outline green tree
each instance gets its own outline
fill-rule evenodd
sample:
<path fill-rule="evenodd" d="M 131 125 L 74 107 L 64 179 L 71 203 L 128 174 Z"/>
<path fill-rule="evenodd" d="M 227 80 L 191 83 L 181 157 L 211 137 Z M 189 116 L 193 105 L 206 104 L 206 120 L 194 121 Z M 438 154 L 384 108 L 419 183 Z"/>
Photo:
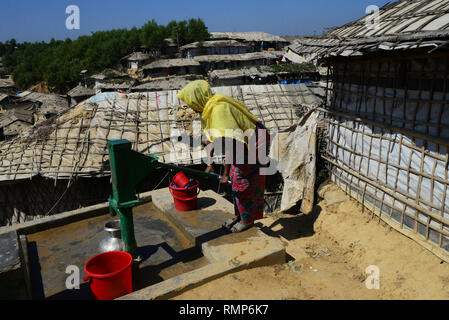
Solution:
<path fill-rule="evenodd" d="M 190 42 L 201 42 L 209 39 L 210 37 L 210 33 L 209 35 L 208 29 L 203 21 L 199 18 L 195 19 L 189 19 L 187 27 L 188 32 L 188 36 L 187 41 Z"/>
<path fill-rule="evenodd" d="M 20 43 L 13 39 L 0 43 L 0 53 L 3 65 L 7 72 L 13 75 L 15 82 L 19 89 L 23 90 L 41 81 L 46 81 L 50 89 L 63 94 L 83 80 L 80 74 L 80 70 L 88 70 L 87 78 L 93 74 L 114 66 L 125 56 L 144 47 L 150 50 L 161 50 L 165 44 L 165 38 L 172 38 L 175 42 L 179 41 L 180 46 L 190 42 L 201 41 L 208 39 L 209 35 L 207 28 L 201 19 L 191 19 L 187 21 L 172 21 L 166 26 L 158 25 L 153 19 L 140 28 L 123 29 L 95 32 L 88 36 L 80 36 L 77 40 L 65 39 L 64 41 L 52 39 L 48 42 Z"/>
<path fill-rule="evenodd" d="M 154 19 L 153 20 L 144 25 L 141 30 L 141 42 L 147 49 L 152 50 L 160 50 L 164 47 L 165 43 L 165 39 L 167 35 L 165 27 L 156 23 Z"/>
<path fill-rule="evenodd" d="M 167 32 L 168 36 L 176 43 L 180 45 L 178 46 L 182 46 L 187 43 L 188 43 L 188 34 L 187 21 L 171 21 L 167 26 Z"/>

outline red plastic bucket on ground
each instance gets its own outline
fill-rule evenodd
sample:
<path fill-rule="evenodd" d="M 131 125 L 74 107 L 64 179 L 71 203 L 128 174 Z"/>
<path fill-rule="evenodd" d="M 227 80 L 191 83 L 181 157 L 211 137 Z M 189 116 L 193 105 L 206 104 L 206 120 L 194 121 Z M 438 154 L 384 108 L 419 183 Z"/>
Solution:
<path fill-rule="evenodd" d="M 174 183 L 181 188 L 183 188 L 189 183 L 189 179 L 187 178 L 183 172 L 178 172 L 173 178 L 173 183 Z"/>
<path fill-rule="evenodd" d="M 176 210 L 181 211 L 191 211 L 197 209 L 197 198 L 200 191 L 199 187 L 199 183 L 197 180 L 195 185 L 187 188 L 179 188 L 173 187 L 174 180 L 169 187 L 170 192 L 174 199 L 174 203 Z"/>
<path fill-rule="evenodd" d="M 132 292 L 132 257 L 129 253 L 120 251 L 111 251 L 109 252 L 101 253 L 88 260 L 85 266 L 85 271 L 87 275 L 84 279 L 84 281 L 89 281 L 91 290 L 96 299 L 101 300 L 112 300 Z"/>

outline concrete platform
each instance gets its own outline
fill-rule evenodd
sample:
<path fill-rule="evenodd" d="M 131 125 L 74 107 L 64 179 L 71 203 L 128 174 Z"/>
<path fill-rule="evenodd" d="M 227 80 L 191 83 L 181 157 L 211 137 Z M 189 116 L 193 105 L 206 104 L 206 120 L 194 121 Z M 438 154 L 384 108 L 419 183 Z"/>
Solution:
<path fill-rule="evenodd" d="M 87 260 L 99 253 L 99 242 L 109 236 L 103 229 L 106 222 L 117 218 L 107 214 L 75 222 L 29 235 L 28 238 L 32 264 L 35 299 L 92 299 L 88 283 L 82 283 L 79 290 L 66 290 L 65 281 L 68 275 L 64 272 L 69 264 L 79 267 L 81 279 L 85 276 L 84 266 Z M 200 250 L 193 245 L 167 218 L 150 202 L 136 207 L 133 210 L 136 240 L 138 244 L 138 253 L 142 258 L 142 262 L 139 267 L 139 272 L 134 274 L 134 288 L 138 289 L 146 287 L 205 265 L 209 263 L 202 255 Z"/>
<path fill-rule="evenodd" d="M 180 212 L 174 209 L 173 200 L 168 188 L 155 191 L 152 194 L 153 203 L 160 210 L 165 213 L 166 217 L 185 233 L 196 245 L 201 247 L 203 254 L 210 263 L 204 266 L 161 282 L 120 298 L 122 300 L 142 300 L 169 299 L 185 291 L 201 285 L 224 275 L 244 269 L 259 266 L 285 263 L 286 259 L 285 249 L 279 240 L 268 236 L 255 227 L 237 234 L 233 234 L 225 230 L 221 226 L 224 221 L 233 217 L 234 208 L 233 204 L 211 190 L 201 192 L 198 200 L 199 210 L 187 212 Z"/>

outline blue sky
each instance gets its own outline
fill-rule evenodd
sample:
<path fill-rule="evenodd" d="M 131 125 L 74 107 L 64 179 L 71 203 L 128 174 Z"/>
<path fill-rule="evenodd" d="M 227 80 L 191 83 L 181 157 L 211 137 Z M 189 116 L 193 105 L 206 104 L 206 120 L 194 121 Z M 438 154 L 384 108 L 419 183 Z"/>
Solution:
<path fill-rule="evenodd" d="M 165 24 L 172 20 L 181 20 L 200 17 L 204 20 L 210 31 L 263 31 L 278 35 L 310 35 L 321 33 L 325 27 L 338 26 L 359 18 L 365 15 L 365 10 L 368 5 L 382 6 L 390 1 L 382 0 L 224 0 L 219 1 L 213 0 L 129 0 L 125 1 L 109 0 L 0 0 L 0 42 L 14 38 L 19 42 L 28 41 L 49 41 L 52 37 L 58 40 L 68 38 L 75 39 L 81 35 L 89 34 L 94 31 L 124 28 L 140 27 L 147 21 L 153 19 L 160 24 Z M 80 30 L 66 30 L 65 21 L 68 16 L 65 12 L 68 5 L 77 5 L 80 9 Z"/>

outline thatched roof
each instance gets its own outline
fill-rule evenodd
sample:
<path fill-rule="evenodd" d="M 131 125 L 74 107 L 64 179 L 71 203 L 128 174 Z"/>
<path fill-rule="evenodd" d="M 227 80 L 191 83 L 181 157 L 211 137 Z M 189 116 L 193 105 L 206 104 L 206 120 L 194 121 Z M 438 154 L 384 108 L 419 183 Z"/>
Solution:
<path fill-rule="evenodd" d="M 233 40 L 214 40 L 212 41 L 205 41 L 202 43 L 204 48 L 215 47 L 247 47 L 247 45 L 241 42 Z M 194 48 L 198 48 L 199 42 L 195 42 L 182 46 L 180 49 L 182 50 Z"/>
<path fill-rule="evenodd" d="M 118 71 L 114 69 L 109 68 L 102 71 L 102 72 L 91 76 L 90 78 L 97 80 L 101 80 L 108 79 L 117 78 L 128 77 L 128 74 Z"/>
<path fill-rule="evenodd" d="M 33 117 L 34 110 L 16 109 L 10 109 L 1 114 L 0 115 L 0 127 L 4 127 L 17 120 L 18 120 L 32 124 L 34 123 L 34 115 Z"/>
<path fill-rule="evenodd" d="M 32 91 L 24 91 L 18 95 L 21 101 L 27 101 L 40 102 L 41 104 L 39 108 L 42 114 L 49 113 L 53 113 L 58 114 L 69 108 L 67 99 L 59 95 L 53 94 L 45 94 Z"/>
<path fill-rule="evenodd" d="M 132 91 L 136 90 L 143 91 L 155 91 L 172 90 L 176 90 L 181 89 L 188 84 L 191 80 L 189 80 L 181 78 L 174 78 L 172 79 L 166 79 L 151 81 L 144 83 L 134 87 L 131 89 Z"/>
<path fill-rule="evenodd" d="M 213 55 L 206 55 L 196 56 L 192 59 L 199 62 L 209 62 L 232 61 L 249 61 L 263 59 L 274 59 L 283 54 L 283 52 L 279 51 L 266 51 L 262 52 L 258 52 L 241 54 Z"/>
<path fill-rule="evenodd" d="M 11 88 L 15 87 L 14 81 L 7 79 L 0 79 L 0 88 Z"/>
<path fill-rule="evenodd" d="M 133 53 L 126 56 L 121 59 L 121 60 L 136 61 L 144 61 L 150 59 L 151 57 L 150 55 L 145 53 L 139 52 L 133 52 Z"/>
<path fill-rule="evenodd" d="M 96 86 L 95 87 L 96 89 L 107 90 L 127 90 L 134 86 L 136 82 L 136 80 L 129 80 L 131 81 L 108 82 L 99 84 Z"/>
<path fill-rule="evenodd" d="M 227 69 L 221 70 L 215 70 L 211 72 L 209 76 L 211 80 L 216 79 L 228 79 L 237 78 L 245 76 L 254 77 L 266 78 L 267 77 L 274 76 L 275 74 L 276 73 L 270 71 L 265 68 L 258 68 L 252 67 L 254 68 L 250 68 L 235 70 L 231 70 Z"/>
<path fill-rule="evenodd" d="M 262 41 L 267 42 L 288 42 L 287 40 L 281 37 L 277 36 L 264 32 L 211 32 L 211 37 L 215 39 L 226 39 L 241 40 L 249 42 L 255 41 L 260 42 Z"/>
<path fill-rule="evenodd" d="M 16 135 L 20 133 L 23 129 L 32 126 L 34 122 L 34 110 L 16 109 L 12 109 L 0 114 L 0 128 L 3 128 L 3 133 L 6 135 Z M 22 124 L 13 128 L 10 125 L 19 121 L 23 123 Z"/>
<path fill-rule="evenodd" d="M 196 60 L 188 58 L 179 58 L 177 59 L 163 59 L 155 61 L 147 65 L 143 66 L 143 70 L 154 69 L 164 68 L 177 67 L 199 66 L 201 65 L 196 61 Z"/>
<path fill-rule="evenodd" d="M 402 0 L 386 5 L 380 9 L 377 29 L 371 22 L 375 16 L 371 14 L 333 30 L 319 37 L 307 37 L 297 40 L 290 48 L 293 52 L 305 56 L 310 60 L 320 57 L 341 56 L 358 56 L 375 51 L 405 50 L 423 48 L 430 50 L 447 47 L 449 38 L 449 0 Z"/>
<path fill-rule="evenodd" d="M 95 90 L 81 85 L 79 85 L 75 87 L 68 92 L 67 95 L 71 97 L 81 97 L 95 95 Z"/>
<path fill-rule="evenodd" d="M 129 94 L 111 93 L 104 93 L 94 96 L 58 117 L 37 125 L 12 140 L 0 142 L 0 181 L 10 181 L 29 178 L 38 175 L 54 179 L 67 179 L 79 177 L 97 177 L 110 175 L 107 140 L 126 139 L 132 142 L 133 149 L 146 154 L 150 153 L 160 157 L 160 161 L 184 164 L 201 163 L 201 159 L 205 154 L 205 150 L 198 152 L 176 139 L 171 140 L 173 130 L 183 129 L 192 124 L 192 120 L 177 119 L 178 109 L 184 106 L 176 97 L 178 90 L 171 91 L 136 93 Z M 226 94 L 244 102 L 252 113 L 265 123 L 268 129 L 285 129 L 298 122 L 302 109 L 318 105 L 322 102 L 304 85 L 264 85 L 262 86 L 237 86 L 211 88 L 216 93 Z M 178 153 L 183 149 L 187 149 L 187 153 Z"/>
<path fill-rule="evenodd" d="M 0 93 L 0 101 L 1 103 L 4 99 L 8 98 L 9 95 L 8 94 L 4 94 Z"/>

